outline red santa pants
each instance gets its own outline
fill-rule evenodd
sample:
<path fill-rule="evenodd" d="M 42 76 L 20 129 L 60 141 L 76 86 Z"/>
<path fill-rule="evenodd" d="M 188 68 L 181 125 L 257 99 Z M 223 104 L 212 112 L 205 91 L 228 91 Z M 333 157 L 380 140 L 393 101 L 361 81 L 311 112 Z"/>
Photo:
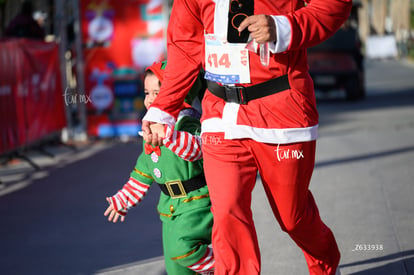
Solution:
<path fill-rule="evenodd" d="M 308 189 L 314 165 L 316 141 L 283 145 L 259 143 L 250 139 L 224 140 L 222 133 L 203 133 L 203 148 L 204 168 L 212 203 L 212 210 L 214 218 L 212 241 L 216 265 L 215 275 L 233 274 L 242 275 L 251 275 L 260 274 L 260 253 L 251 210 L 251 201 L 252 193 L 256 180 L 257 171 L 259 171 L 266 193 L 274 214 L 282 229 L 287 232 L 304 253 L 311 275 L 333 275 L 339 263 L 340 254 L 334 237 L 331 231 L 321 220 L 314 198 Z"/>

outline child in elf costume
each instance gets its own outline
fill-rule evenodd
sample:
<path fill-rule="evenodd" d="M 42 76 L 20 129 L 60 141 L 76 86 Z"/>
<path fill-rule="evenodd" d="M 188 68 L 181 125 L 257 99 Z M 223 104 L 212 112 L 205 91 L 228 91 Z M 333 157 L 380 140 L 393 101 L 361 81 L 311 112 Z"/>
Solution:
<path fill-rule="evenodd" d="M 104 215 L 109 216 L 108 220 L 115 222 L 119 219 L 124 222 L 128 209 L 137 205 L 144 197 L 152 183 L 156 182 L 162 191 L 157 208 L 162 222 L 163 245 L 166 269 L 169 275 L 214 274 L 214 259 L 211 245 L 211 238 L 213 219 L 210 209 L 211 205 L 208 191 L 204 176 L 201 149 L 199 113 L 184 101 L 178 121 L 174 128 L 165 127 L 164 146 L 155 147 L 144 142 L 143 151 L 139 157 L 127 183 L 114 196 L 107 198 L 109 205 Z M 165 61 L 154 64 L 146 69 L 144 80 L 145 99 L 144 104 L 147 109 L 157 95 L 164 75 Z M 201 80 L 197 79 L 189 95 L 197 94 L 202 88 Z M 187 101 L 191 101 L 190 97 Z"/>

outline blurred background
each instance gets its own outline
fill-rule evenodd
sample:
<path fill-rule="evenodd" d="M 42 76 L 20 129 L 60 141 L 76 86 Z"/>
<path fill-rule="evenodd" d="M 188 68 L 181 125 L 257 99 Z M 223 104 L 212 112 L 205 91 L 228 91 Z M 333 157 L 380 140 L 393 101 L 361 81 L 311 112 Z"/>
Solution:
<path fill-rule="evenodd" d="M 2 133 L 0 154 L 58 135 L 65 141 L 115 137 L 125 139 L 135 136 L 140 127 L 140 119 L 145 111 L 143 106 L 142 73 L 145 67 L 166 57 L 165 33 L 173 0 L 126 0 L 122 1 L 106 0 L 46 0 L 20 1 L 0 0 L 0 22 L 1 52 L 0 75 L 1 117 L 6 119 L 1 120 Z M 349 20 L 332 39 L 309 51 L 310 72 L 314 78 L 317 95 L 324 96 L 337 92 L 345 94 L 348 100 L 359 100 L 365 97 L 364 59 L 414 59 L 413 24 L 414 0 L 356 0 Z M 33 25 L 37 25 L 37 34 L 17 33 L 16 22 L 27 20 L 21 15 L 25 6 Z M 37 114 L 26 102 L 34 100 L 43 108 L 43 114 Z"/>
<path fill-rule="evenodd" d="M 168 20 L 170 5 L 166 0 L 139 0 L 117 1 L 106 0 L 80 1 L 39 0 L 29 1 L 2 1 L 0 3 L 0 34 L 2 38 L 2 72 L 2 117 L 5 112 L 10 116 L 13 112 L 8 110 L 6 99 L 23 107 L 15 115 L 18 122 L 26 125 L 19 128 L 20 133 L 13 133 L 9 126 L 7 139 L 19 136 L 30 125 L 27 140 L 6 140 L 3 136 L 0 152 L 41 139 L 45 136 L 63 130 L 63 140 L 84 140 L 90 137 L 122 137 L 135 136 L 140 126 L 140 116 L 144 113 L 142 83 L 142 72 L 148 65 L 165 58 L 165 33 Z M 44 111 L 55 113 L 54 118 L 49 118 L 49 122 L 42 120 L 43 128 L 52 128 L 48 130 L 39 129 L 35 113 L 27 113 L 26 100 L 36 100 L 45 107 Z M 19 71 L 24 67 L 24 72 L 13 77 L 6 77 L 12 68 Z M 24 91 L 24 96 L 12 97 L 21 86 Z M 24 13 L 33 18 L 28 25 Z M 37 91 L 37 83 L 42 83 L 41 92 Z M 27 26 L 37 25 L 37 30 Z M 19 30 L 19 23 L 21 28 L 32 32 Z M 41 61 L 43 65 L 35 65 Z"/>
<path fill-rule="evenodd" d="M 142 147 L 138 133 L 144 112 L 142 78 L 145 67 L 166 57 L 165 35 L 172 1 L 160 0 L 0 0 L 0 218 L 0 274 L 69 274 L 164 274 L 162 257 L 161 226 L 156 207 L 160 191 L 155 188 L 137 208 L 130 212 L 124 224 L 109 224 L 103 214 L 107 205 L 104 197 L 114 194 L 125 182 Z M 320 207 L 321 215 L 335 233 L 342 253 L 341 274 L 376 275 L 401 275 L 414 274 L 414 184 L 414 78 L 414 0 L 362 0 L 354 2 L 352 13 L 346 23 L 327 41 L 308 50 L 309 69 L 314 81 L 320 119 L 317 158 L 311 187 Z M 253 207 L 263 259 L 263 274 L 306 274 L 306 265 L 299 251 L 273 221 L 260 184 L 254 194 Z M 372 252 L 363 250 L 374 246 L 381 249 Z"/>

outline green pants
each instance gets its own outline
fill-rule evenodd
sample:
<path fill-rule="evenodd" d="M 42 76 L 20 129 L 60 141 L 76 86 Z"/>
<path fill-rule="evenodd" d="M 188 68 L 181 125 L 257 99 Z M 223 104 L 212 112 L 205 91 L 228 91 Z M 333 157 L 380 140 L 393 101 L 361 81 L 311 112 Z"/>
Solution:
<path fill-rule="evenodd" d="M 211 238 L 213 222 L 213 217 L 209 207 L 201 207 L 193 209 L 172 217 L 161 217 L 163 224 L 163 245 L 166 270 L 168 275 L 192 275 L 197 274 L 186 267 L 192 265 L 202 258 L 206 252 L 206 248 L 211 242 Z"/>

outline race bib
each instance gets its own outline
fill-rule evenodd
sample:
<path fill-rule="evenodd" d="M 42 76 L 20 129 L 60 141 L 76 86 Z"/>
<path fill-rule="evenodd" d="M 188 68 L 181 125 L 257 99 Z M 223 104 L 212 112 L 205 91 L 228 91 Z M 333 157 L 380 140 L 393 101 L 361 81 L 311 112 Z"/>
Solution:
<path fill-rule="evenodd" d="M 250 79 L 249 60 L 248 51 L 245 47 L 245 44 L 235 44 L 220 40 L 213 34 L 205 34 L 205 78 L 212 81 L 224 84 L 229 84 L 250 83 Z"/>

